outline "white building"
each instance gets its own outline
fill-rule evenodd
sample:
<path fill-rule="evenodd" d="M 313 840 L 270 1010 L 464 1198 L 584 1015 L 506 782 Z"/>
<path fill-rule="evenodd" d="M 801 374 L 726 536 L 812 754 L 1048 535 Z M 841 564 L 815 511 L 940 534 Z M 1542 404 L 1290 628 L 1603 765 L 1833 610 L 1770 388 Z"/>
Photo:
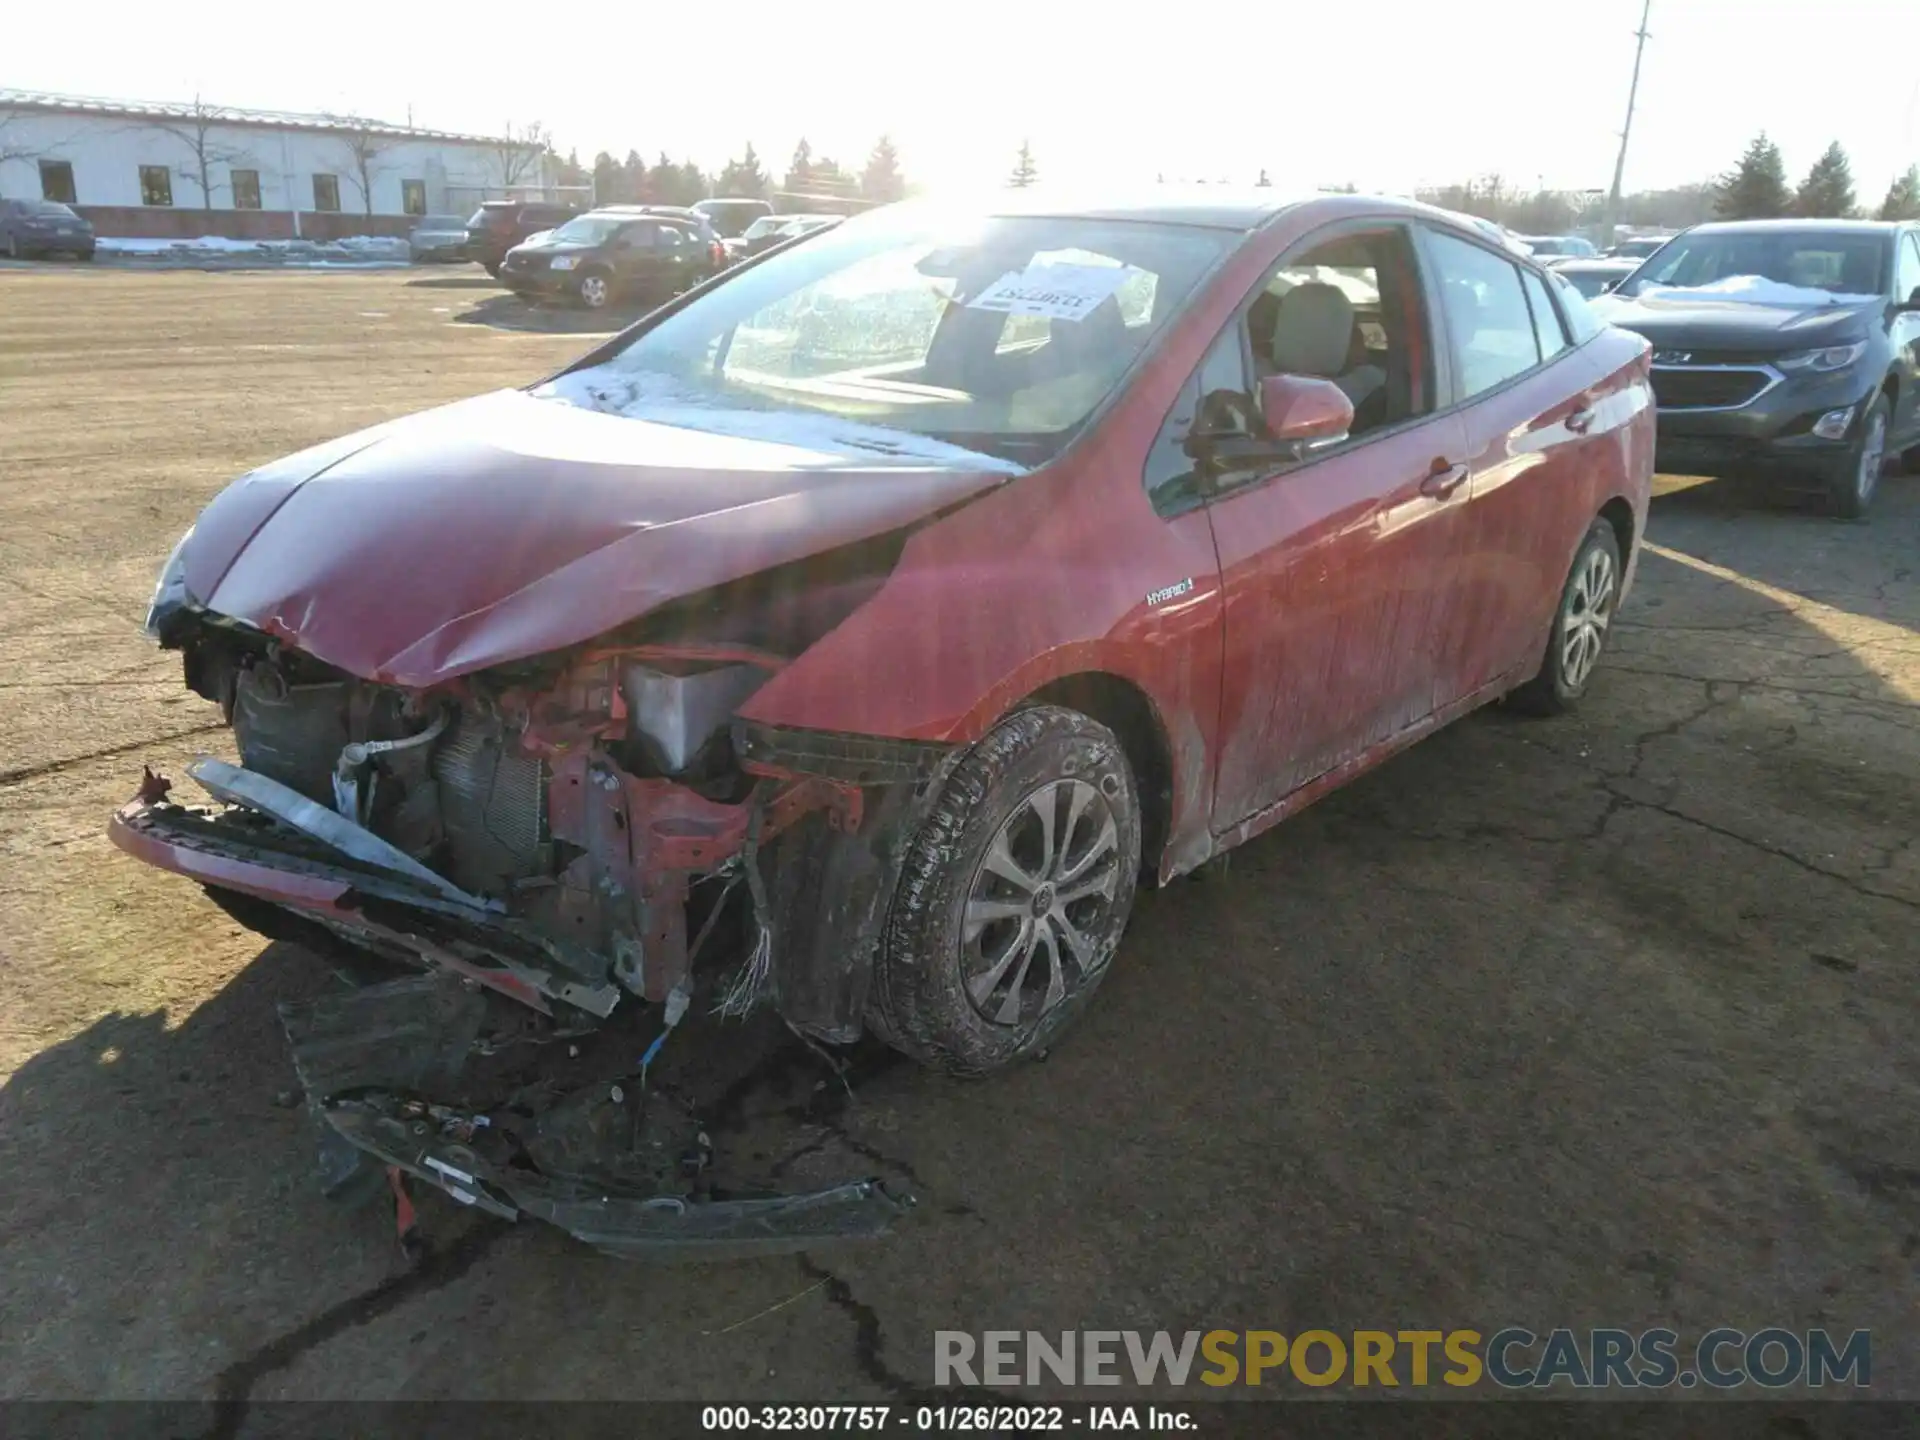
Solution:
<path fill-rule="evenodd" d="M 104 235 L 172 237 L 217 234 L 239 238 L 330 237 L 359 233 L 402 233 L 417 214 L 466 214 L 488 197 L 535 197 L 547 192 L 553 177 L 545 147 L 507 138 L 441 132 L 351 117 L 239 110 L 200 103 L 144 103 L 0 90 L 0 198 L 48 198 L 72 204 Z"/>

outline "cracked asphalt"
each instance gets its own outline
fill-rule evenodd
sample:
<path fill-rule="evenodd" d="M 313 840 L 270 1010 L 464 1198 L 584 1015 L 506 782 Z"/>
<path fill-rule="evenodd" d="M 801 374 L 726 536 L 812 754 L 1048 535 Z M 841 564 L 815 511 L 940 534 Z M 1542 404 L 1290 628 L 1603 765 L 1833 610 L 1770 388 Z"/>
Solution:
<path fill-rule="evenodd" d="M 953 1083 L 862 1048 L 843 1085 L 774 1027 L 700 1025 L 667 1053 L 708 1096 L 715 1140 L 795 1186 L 876 1173 L 915 1192 L 919 1209 L 882 1243 L 730 1265 L 651 1267 L 608 1261 L 553 1233 L 424 1205 L 434 1253 L 407 1271 L 383 1212 L 340 1210 L 319 1198 L 273 1005 L 330 983 L 309 955 L 244 934 L 194 891 L 114 853 L 102 827 L 140 777 L 224 741 L 209 711 L 137 634 L 152 573 L 179 532 L 223 481 L 260 461 L 397 412 L 539 374 L 587 341 L 486 322 L 495 291 L 466 274 L 152 275 L 100 270 L 0 271 L 0 694 L 0 1349 L 0 1397 L 226 1399 L 223 1434 L 252 1429 L 247 1404 L 292 1397 L 903 1399 L 926 1390 L 936 1329 L 1578 1327 L 1872 1328 L 1875 1394 L 1919 1396 L 1920 1134 L 1915 972 L 1920 883 L 1920 480 L 1890 477 L 1871 524 L 1840 524 L 1794 496 L 1664 480 L 1639 577 L 1589 702 L 1570 719 L 1474 715 L 1238 852 L 1224 872 L 1146 895 L 1099 1004 L 1052 1057 L 989 1083 Z"/>

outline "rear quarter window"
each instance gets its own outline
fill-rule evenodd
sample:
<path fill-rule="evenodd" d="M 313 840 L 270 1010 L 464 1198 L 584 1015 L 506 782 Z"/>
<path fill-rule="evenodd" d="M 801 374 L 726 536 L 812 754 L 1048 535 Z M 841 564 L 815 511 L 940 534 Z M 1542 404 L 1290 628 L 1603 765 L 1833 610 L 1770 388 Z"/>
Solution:
<path fill-rule="evenodd" d="M 1606 327 L 1588 304 L 1586 300 L 1566 278 L 1549 269 L 1548 276 L 1566 323 L 1567 331 L 1574 346 L 1582 345 L 1599 334 Z"/>

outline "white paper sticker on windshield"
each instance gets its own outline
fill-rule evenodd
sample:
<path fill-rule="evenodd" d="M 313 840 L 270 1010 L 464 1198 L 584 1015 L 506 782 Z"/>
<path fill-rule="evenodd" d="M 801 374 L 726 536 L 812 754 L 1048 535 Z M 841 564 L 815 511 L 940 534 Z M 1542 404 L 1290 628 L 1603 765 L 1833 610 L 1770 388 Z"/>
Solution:
<path fill-rule="evenodd" d="M 1132 273 L 1130 267 L 1065 264 L 1037 264 L 1019 272 L 1008 272 L 967 303 L 968 308 L 1073 321 L 1081 320 L 1116 292 Z"/>

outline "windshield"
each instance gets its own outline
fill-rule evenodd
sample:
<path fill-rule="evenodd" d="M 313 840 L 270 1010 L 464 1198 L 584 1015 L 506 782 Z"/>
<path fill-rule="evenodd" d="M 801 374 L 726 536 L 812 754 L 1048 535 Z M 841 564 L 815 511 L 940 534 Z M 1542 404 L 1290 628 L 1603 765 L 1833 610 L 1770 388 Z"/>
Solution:
<path fill-rule="evenodd" d="M 1647 258 L 1656 253 L 1667 241 L 1663 238 L 1626 240 L 1615 248 L 1615 255 L 1626 258 Z"/>
<path fill-rule="evenodd" d="M 667 316 L 603 364 L 562 376 L 535 394 L 616 413 L 705 429 L 738 430 L 742 416 L 822 416 L 924 436 L 1029 464 L 1055 454 L 1112 391 L 1148 342 L 1239 237 L 1199 228 L 1084 219 L 953 217 L 905 205 L 844 224 L 805 246 L 780 251 Z"/>
<path fill-rule="evenodd" d="M 756 240 L 783 228 L 787 222 L 780 217 L 764 216 L 750 224 L 739 238 L 747 240 Z"/>
<path fill-rule="evenodd" d="M 1871 232 L 1859 233 L 1787 230 L 1766 232 L 1698 233 L 1675 238 L 1620 286 L 1620 293 L 1639 296 L 1659 287 L 1704 288 L 1757 303 L 1797 304 L 1820 299 L 1825 295 L 1875 298 L 1884 293 L 1889 250 L 1885 236 Z"/>
<path fill-rule="evenodd" d="M 63 203 L 42 200 L 36 201 L 29 200 L 24 202 L 26 213 L 52 218 L 78 218 L 75 212 Z"/>
<path fill-rule="evenodd" d="M 424 230 L 454 230 L 464 228 L 463 223 L 459 217 L 447 215 L 430 215 L 419 218 L 417 228 Z"/>
<path fill-rule="evenodd" d="M 548 233 L 547 238 L 557 242 L 597 245 L 612 237 L 625 225 L 633 222 L 630 217 L 585 215 L 575 218 Z"/>

